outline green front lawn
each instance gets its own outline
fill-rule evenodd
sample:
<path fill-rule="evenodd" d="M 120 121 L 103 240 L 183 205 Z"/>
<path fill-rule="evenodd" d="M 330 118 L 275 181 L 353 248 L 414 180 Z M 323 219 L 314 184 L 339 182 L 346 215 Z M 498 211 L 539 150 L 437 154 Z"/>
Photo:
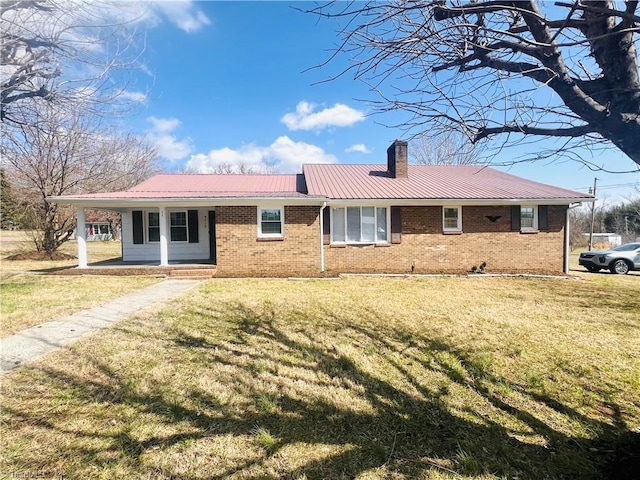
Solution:
<path fill-rule="evenodd" d="M 2 379 L 3 424 L 0 472 L 34 472 L 65 478 L 139 479 L 286 478 L 296 479 L 591 478 L 619 478 L 629 466 L 640 426 L 640 307 L 638 276 L 589 275 L 583 280 L 553 280 L 510 278 L 395 278 L 294 281 L 280 280 L 210 280 L 166 308 L 148 310 L 27 367 L 20 368 Z"/>

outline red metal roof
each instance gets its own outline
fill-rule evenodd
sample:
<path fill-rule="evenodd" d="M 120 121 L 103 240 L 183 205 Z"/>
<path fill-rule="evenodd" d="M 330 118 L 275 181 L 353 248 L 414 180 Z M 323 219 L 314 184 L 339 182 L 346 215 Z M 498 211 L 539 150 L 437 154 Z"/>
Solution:
<path fill-rule="evenodd" d="M 591 199 L 589 195 L 528 180 L 487 167 L 479 166 L 442 166 L 408 165 L 408 178 L 391 178 L 384 165 L 307 164 L 306 164 L 303 170 L 306 180 L 309 195 L 322 196 L 334 199 L 457 199 L 479 200 L 500 199 L 573 199 L 578 198 Z"/>
<path fill-rule="evenodd" d="M 98 198 L 121 199 L 184 198 L 226 198 L 281 197 L 305 197 L 307 193 L 303 176 L 299 174 L 269 175 L 257 174 L 228 174 L 224 175 L 210 174 L 164 174 L 157 175 L 126 191 L 80 195 L 74 195 L 73 198 L 80 198 L 94 199 Z"/>
<path fill-rule="evenodd" d="M 586 194 L 531 181 L 487 167 L 477 166 L 436 166 L 408 165 L 408 178 L 390 178 L 385 165 L 307 164 L 303 166 L 303 174 L 278 174 L 274 175 L 252 174 L 231 174 L 227 175 L 205 174 L 175 174 L 157 175 L 126 191 L 55 197 L 59 200 L 107 200 L 226 198 L 250 199 L 269 198 L 280 198 L 354 200 L 479 200 L 538 200 L 551 199 L 572 201 L 591 200 L 592 196 Z"/>
<path fill-rule="evenodd" d="M 297 174 L 280 175 L 250 174 L 246 175 L 238 174 L 217 175 L 213 174 L 185 174 L 183 175 L 157 175 L 130 189 L 129 192 L 181 192 L 204 192 L 211 193 L 217 196 L 221 193 L 230 192 L 255 194 L 256 192 L 285 193 L 306 193 L 297 191 Z"/>

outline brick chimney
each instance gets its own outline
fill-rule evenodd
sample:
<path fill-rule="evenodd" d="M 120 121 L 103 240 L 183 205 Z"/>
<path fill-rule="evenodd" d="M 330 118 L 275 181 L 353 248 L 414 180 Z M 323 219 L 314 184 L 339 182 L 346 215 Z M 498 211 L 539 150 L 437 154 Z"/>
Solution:
<path fill-rule="evenodd" d="M 391 144 L 387 151 L 387 159 L 388 173 L 393 178 L 408 178 L 408 142 L 401 140 L 397 140 Z"/>

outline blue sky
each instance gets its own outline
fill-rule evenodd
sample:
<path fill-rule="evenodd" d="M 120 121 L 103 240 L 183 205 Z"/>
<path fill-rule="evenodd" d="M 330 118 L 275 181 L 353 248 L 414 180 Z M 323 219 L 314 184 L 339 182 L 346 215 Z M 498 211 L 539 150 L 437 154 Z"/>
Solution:
<path fill-rule="evenodd" d="M 175 172 L 186 168 L 206 172 L 221 163 L 242 164 L 254 168 L 268 168 L 282 173 L 299 171 L 301 163 L 333 162 L 348 163 L 384 163 L 388 144 L 405 134 L 401 130 L 384 126 L 403 120 L 401 114 L 372 115 L 372 108 L 361 99 L 376 98 L 364 84 L 347 75 L 329 82 L 323 82 L 348 66 L 348 58 L 343 54 L 322 68 L 312 68 L 328 59 L 339 40 L 334 22 L 297 11 L 314 5 L 300 2 L 180 2 L 153 2 L 153 21 L 146 35 L 146 48 L 135 88 L 146 93 L 145 104 L 126 120 L 128 128 L 147 135 L 158 147 L 167 167 Z M 640 173 L 635 163 L 612 148 L 589 159 L 612 170 L 636 172 L 624 174 L 597 173 L 573 161 L 524 163 L 498 168 L 533 180 L 585 191 L 598 176 L 601 197 L 611 204 L 631 195 L 640 196 Z M 521 152 L 529 153 L 545 144 L 539 141 Z M 497 157 L 498 162 L 507 162 L 511 158 Z"/>

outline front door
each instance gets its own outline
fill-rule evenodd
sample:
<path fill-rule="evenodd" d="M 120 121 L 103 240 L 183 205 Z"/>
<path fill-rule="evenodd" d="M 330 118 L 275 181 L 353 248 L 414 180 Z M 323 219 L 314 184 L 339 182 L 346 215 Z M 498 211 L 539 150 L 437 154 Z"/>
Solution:
<path fill-rule="evenodd" d="M 209 236 L 210 260 L 215 264 L 217 264 L 216 241 L 216 230 L 215 215 L 215 211 L 208 211 Z"/>

